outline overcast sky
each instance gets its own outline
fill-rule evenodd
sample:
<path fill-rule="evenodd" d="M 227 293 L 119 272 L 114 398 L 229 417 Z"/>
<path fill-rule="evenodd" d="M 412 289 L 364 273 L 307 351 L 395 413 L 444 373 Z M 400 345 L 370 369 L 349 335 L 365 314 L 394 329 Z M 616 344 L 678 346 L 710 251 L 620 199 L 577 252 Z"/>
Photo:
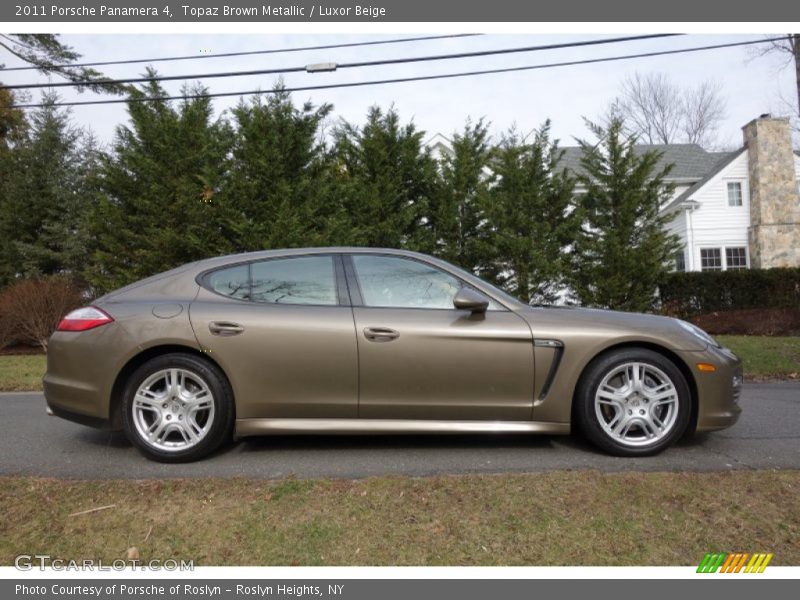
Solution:
<path fill-rule="evenodd" d="M 719 144 L 727 148 L 740 145 L 742 125 L 763 113 L 788 114 L 787 101 L 796 101 L 794 75 L 782 56 L 753 57 L 754 53 L 744 47 L 580 66 L 444 80 L 296 93 L 295 102 L 333 103 L 334 117 L 360 123 L 370 105 L 396 106 L 403 120 L 411 120 L 430 137 L 437 132 L 449 136 L 462 128 L 467 117 L 487 119 L 495 136 L 515 124 L 525 134 L 550 117 L 554 134 L 566 146 L 587 135 L 582 117 L 597 118 L 617 94 L 621 80 L 632 73 L 663 72 L 677 83 L 693 86 L 709 78 L 718 81 L 727 104 L 727 116 L 719 135 Z M 587 35 L 491 34 L 485 36 L 363 47 L 257 56 L 180 61 L 156 64 L 159 73 L 179 75 L 219 71 L 278 68 L 322 62 L 348 62 L 555 43 L 616 36 Z M 404 35 L 249 35 L 166 34 L 160 35 L 64 35 L 61 39 L 83 55 L 86 62 L 256 50 L 396 38 Z M 621 43 L 602 46 L 379 67 L 348 69 L 335 73 L 285 75 L 286 86 L 312 85 L 537 64 L 762 38 L 758 33 L 751 35 L 697 35 Z M 104 144 L 113 141 L 115 126 L 128 120 L 125 105 L 73 107 L 74 120 L 92 130 Z M 274 75 L 202 80 L 213 93 L 271 88 L 276 80 Z M 129 77 L 144 73 L 146 63 L 101 67 L 109 77 Z M 33 71 L 0 73 L 3 83 L 47 81 L 46 77 Z M 218 114 L 239 102 L 237 97 L 215 99 L 214 104 Z M 92 99 L 91 91 L 80 95 L 65 87 L 60 90 L 65 99 Z M 0 62 L 10 67 L 22 64 L 13 57 L 0 54 Z M 178 94 L 181 82 L 166 82 L 165 88 Z"/>

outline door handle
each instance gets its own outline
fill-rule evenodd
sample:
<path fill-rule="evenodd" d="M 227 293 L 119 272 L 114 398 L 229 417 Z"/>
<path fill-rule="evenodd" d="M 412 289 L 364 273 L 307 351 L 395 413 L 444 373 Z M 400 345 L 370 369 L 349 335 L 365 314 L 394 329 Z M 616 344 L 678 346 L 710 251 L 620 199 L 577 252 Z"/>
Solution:
<path fill-rule="evenodd" d="M 244 331 L 244 327 L 243 327 L 237 323 L 222 321 L 213 321 L 209 323 L 208 328 L 213 335 L 224 336 L 231 336 L 240 334 Z"/>
<path fill-rule="evenodd" d="M 367 340 L 377 342 L 385 342 L 392 341 L 400 337 L 400 333 L 393 329 L 382 327 L 368 327 L 363 330 L 364 335 Z"/>

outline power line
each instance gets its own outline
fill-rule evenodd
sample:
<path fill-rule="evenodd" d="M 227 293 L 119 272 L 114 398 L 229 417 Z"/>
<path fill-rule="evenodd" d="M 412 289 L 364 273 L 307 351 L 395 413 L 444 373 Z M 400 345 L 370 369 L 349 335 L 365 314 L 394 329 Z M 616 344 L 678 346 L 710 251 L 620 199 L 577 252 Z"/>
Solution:
<path fill-rule="evenodd" d="M 153 97 L 130 97 L 126 99 L 109 99 L 93 101 L 75 101 L 52 103 L 24 104 L 15 106 L 19 108 L 38 108 L 50 105 L 57 106 L 74 106 L 156 101 L 181 100 L 281 93 L 347 88 L 455 78 L 544 69 L 619 61 L 634 59 L 696 52 L 766 43 L 785 38 L 781 37 L 711 45 L 608 57 L 494 69 L 481 70 L 444 74 L 418 76 L 367 81 L 292 87 L 269 90 L 259 90 Z"/>
<path fill-rule="evenodd" d="M 457 59 L 532 52 L 547 50 L 591 46 L 675 36 L 680 34 L 650 34 L 644 35 L 541 45 L 434 55 L 344 63 L 336 65 L 336 69 L 356 68 Z M 91 81 L 92 85 L 142 83 L 154 81 L 167 81 L 265 75 L 285 74 L 306 71 L 308 65 L 283 68 L 196 74 L 97 80 Z M 69 87 L 85 85 L 86 81 L 65 81 L 67 82 L 2 85 L 0 89 L 23 89 Z"/>
<path fill-rule="evenodd" d="M 188 55 L 142 59 L 135 59 L 93 62 L 51 65 L 55 68 L 82 67 L 90 67 L 129 64 L 165 62 L 202 59 L 261 55 L 344 48 L 380 45 L 413 42 L 454 38 L 471 37 L 485 35 L 476 33 L 467 33 L 465 34 L 458 34 L 427 36 L 346 43 L 285 48 L 210 54 Z M 41 70 L 41 67 L 33 66 L 22 66 L 1 69 L 0 72 L 10 71 Z M 14 40 L 8 40 L 16 44 L 21 43 Z"/>

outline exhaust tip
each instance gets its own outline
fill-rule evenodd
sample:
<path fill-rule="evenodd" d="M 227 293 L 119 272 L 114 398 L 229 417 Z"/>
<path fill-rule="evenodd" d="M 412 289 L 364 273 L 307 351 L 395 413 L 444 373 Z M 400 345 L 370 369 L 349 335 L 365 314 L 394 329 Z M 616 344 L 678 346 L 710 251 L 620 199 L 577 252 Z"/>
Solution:
<path fill-rule="evenodd" d="M 52 409 L 48 406 L 46 408 L 46 412 L 48 416 L 54 416 L 54 413 Z"/>

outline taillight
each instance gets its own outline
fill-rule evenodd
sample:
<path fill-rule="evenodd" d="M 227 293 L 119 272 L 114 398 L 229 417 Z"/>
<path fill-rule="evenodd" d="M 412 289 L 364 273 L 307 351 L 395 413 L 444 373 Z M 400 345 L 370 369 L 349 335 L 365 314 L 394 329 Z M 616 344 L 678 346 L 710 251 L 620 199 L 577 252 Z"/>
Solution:
<path fill-rule="evenodd" d="M 113 322 L 113 318 L 99 308 L 90 306 L 74 310 L 65 316 L 60 322 L 57 327 L 57 331 L 85 331 Z"/>

